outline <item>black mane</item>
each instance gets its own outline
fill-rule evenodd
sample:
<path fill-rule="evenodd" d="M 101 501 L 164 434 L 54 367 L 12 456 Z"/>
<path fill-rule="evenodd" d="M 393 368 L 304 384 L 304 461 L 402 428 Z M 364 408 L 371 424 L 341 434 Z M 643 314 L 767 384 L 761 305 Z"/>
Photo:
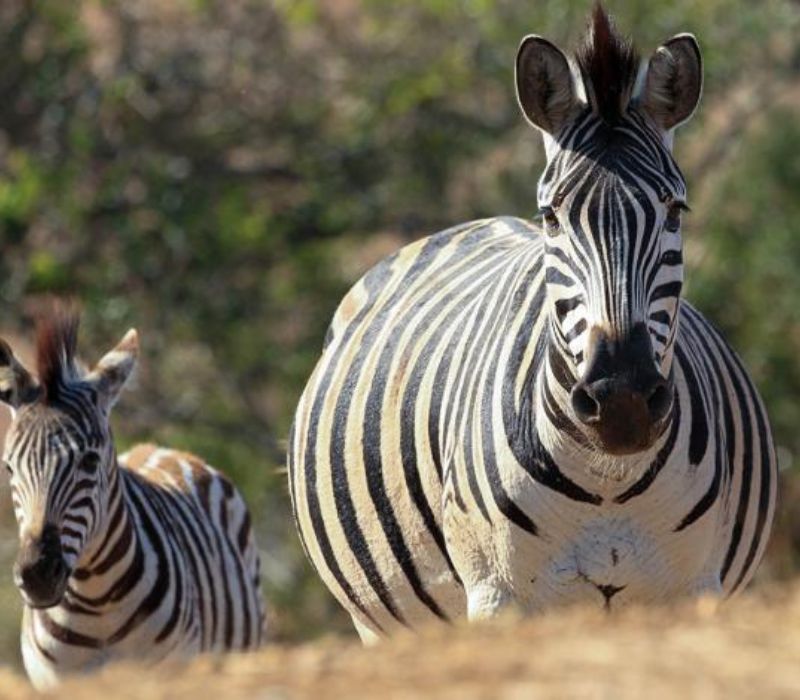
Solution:
<path fill-rule="evenodd" d="M 627 108 L 636 80 L 639 63 L 639 58 L 630 39 L 619 34 L 615 26 L 606 13 L 600 2 L 596 2 L 590 24 L 581 46 L 576 53 L 576 58 L 583 80 L 588 100 L 593 109 L 607 124 L 617 123 Z"/>
<path fill-rule="evenodd" d="M 78 330 L 80 319 L 79 313 L 73 303 L 53 302 L 38 316 L 36 324 L 37 332 L 36 352 L 38 376 L 43 390 L 42 399 L 46 404 L 58 400 L 59 390 L 76 377 L 77 373 L 76 358 Z"/>

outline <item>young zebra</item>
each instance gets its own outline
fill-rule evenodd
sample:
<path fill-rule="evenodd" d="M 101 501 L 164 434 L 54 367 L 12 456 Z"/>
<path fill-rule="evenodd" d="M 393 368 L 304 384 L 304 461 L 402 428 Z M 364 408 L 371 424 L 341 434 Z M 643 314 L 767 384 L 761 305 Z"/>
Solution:
<path fill-rule="evenodd" d="M 20 547 L 13 576 L 23 598 L 22 651 L 24 665 L 34 686 L 48 689 L 66 674 L 88 670 L 113 660 L 135 658 L 153 662 L 205 651 L 242 650 L 257 647 L 263 635 L 264 613 L 259 588 L 259 559 L 245 502 L 228 479 L 193 455 L 142 444 L 117 459 L 108 416 L 135 364 L 138 351 L 137 333 L 132 331 L 90 371 L 84 371 L 75 360 L 79 316 L 61 306 L 39 320 L 37 347 L 38 382 L 21 366 L 6 343 L 0 340 L 0 398 L 16 411 L 6 441 L 4 460 L 10 476 L 13 505 L 19 527 Z"/>
<path fill-rule="evenodd" d="M 572 62 L 551 43 L 535 35 L 522 41 L 517 60 L 518 97 L 526 118 L 543 133 L 548 163 L 537 188 L 543 226 L 508 217 L 466 224 L 409 245 L 371 270 L 344 298 L 331 324 L 323 354 L 298 405 L 287 460 L 296 519 L 306 551 L 326 584 L 348 611 L 364 640 L 430 620 L 490 616 L 511 605 L 530 612 L 573 601 L 594 601 L 605 608 L 704 592 L 730 595 L 748 583 L 762 556 L 775 509 L 776 465 L 767 417 L 753 385 L 733 351 L 706 319 L 680 296 L 682 281 L 681 213 L 686 209 L 686 184 L 671 154 L 673 130 L 692 116 L 702 91 L 701 53 L 693 36 L 680 34 L 659 48 L 642 71 L 631 44 L 617 34 L 601 7 L 596 7 L 585 44 Z"/>

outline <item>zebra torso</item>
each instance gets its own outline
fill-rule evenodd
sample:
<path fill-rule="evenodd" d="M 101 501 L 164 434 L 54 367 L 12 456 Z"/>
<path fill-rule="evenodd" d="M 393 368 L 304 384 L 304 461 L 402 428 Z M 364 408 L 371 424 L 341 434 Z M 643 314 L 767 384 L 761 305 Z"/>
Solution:
<path fill-rule="evenodd" d="M 104 535 L 84 556 L 71 577 L 63 601 L 55 607 L 41 610 L 25 607 L 22 634 L 23 657 L 28 674 L 38 687 L 48 687 L 65 673 L 90 670 L 109 661 L 131 658 L 159 661 L 204 651 L 244 650 L 258 645 L 262 637 L 263 609 L 259 588 L 259 560 L 245 503 L 227 478 L 191 454 L 143 445 L 122 456 L 111 487 L 108 524 Z"/>
<path fill-rule="evenodd" d="M 289 461 L 291 490 L 299 531 L 308 554 L 322 578 L 351 615 L 365 638 L 388 632 L 396 627 L 461 616 L 495 596 L 531 612 L 556 603 L 593 600 L 602 605 L 669 599 L 677 595 L 703 591 L 734 592 L 747 583 L 762 554 L 774 510 L 776 470 L 768 424 L 758 396 L 733 352 L 696 310 L 683 301 L 675 350 L 675 416 L 653 448 L 635 456 L 602 459 L 581 448 L 580 434 L 565 413 L 567 372 L 548 339 L 547 318 L 541 311 L 546 288 L 541 235 L 536 227 L 519 219 L 503 218 L 472 223 L 412 244 L 374 268 L 344 298 L 333 320 L 322 356 L 302 396 L 290 440 Z"/>

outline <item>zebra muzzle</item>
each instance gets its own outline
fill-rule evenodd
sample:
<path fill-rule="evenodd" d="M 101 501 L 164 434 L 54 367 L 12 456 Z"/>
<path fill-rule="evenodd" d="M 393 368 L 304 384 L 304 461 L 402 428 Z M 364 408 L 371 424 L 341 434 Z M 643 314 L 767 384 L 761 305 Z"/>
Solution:
<path fill-rule="evenodd" d="M 58 528 L 53 525 L 45 525 L 40 537 L 27 537 L 23 539 L 13 570 L 15 584 L 20 591 L 26 605 L 35 608 L 47 608 L 59 604 L 65 592 L 70 572 L 63 556 Z"/>
<path fill-rule="evenodd" d="M 571 402 L 574 414 L 604 451 L 616 455 L 632 454 L 649 448 L 661 433 L 672 408 L 674 389 L 671 378 L 665 379 L 657 370 L 648 333 L 644 324 L 637 324 L 624 339 L 612 339 L 595 328 L 590 337 L 591 359 L 583 378 L 576 384 L 571 393 Z"/>

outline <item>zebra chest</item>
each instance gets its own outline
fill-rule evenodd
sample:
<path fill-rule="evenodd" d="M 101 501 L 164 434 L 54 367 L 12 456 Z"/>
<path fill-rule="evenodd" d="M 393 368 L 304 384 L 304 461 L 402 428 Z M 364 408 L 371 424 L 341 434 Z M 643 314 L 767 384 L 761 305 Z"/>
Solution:
<path fill-rule="evenodd" d="M 510 450 L 499 450 L 495 473 L 485 467 L 486 451 L 479 470 L 456 450 L 455 467 L 445 472 L 444 523 L 447 543 L 467 591 L 469 616 L 487 616 L 510 602 L 530 613 L 565 604 L 588 604 L 610 609 L 635 602 L 644 603 L 667 601 L 690 593 L 719 591 L 719 527 L 726 517 L 721 499 L 709 499 L 718 478 L 717 451 L 709 448 L 699 464 L 693 464 L 683 449 L 677 449 L 653 470 L 644 462 L 618 470 L 627 480 L 614 480 L 605 472 L 598 476 L 582 462 L 531 460 L 523 462 Z M 493 443 L 503 448 L 500 435 Z"/>
<path fill-rule="evenodd" d="M 546 545 L 540 549 L 529 578 L 531 586 L 527 598 L 527 607 L 536 610 L 559 604 L 586 603 L 612 609 L 632 603 L 648 603 L 666 601 L 682 595 L 704 590 L 712 593 L 719 587 L 714 554 L 715 519 L 711 518 L 692 531 L 676 532 L 673 527 L 664 527 L 671 517 L 653 508 L 630 509 L 614 507 L 607 509 L 584 509 L 549 529 Z M 522 572 L 517 571 L 516 579 L 520 581 Z"/>
<path fill-rule="evenodd" d="M 674 584 L 673 580 L 681 576 L 674 570 L 672 558 L 662 541 L 639 522 L 627 516 L 601 516 L 587 519 L 577 528 L 554 534 L 551 550 L 532 578 L 531 603 L 534 608 L 570 603 L 594 603 L 610 609 L 631 601 L 655 600 L 662 597 Z"/>
<path fill-rule="evenodd" d="M 192 633 L 196 616 L 190 590 L 184 588 L 181 592 L 183 603 L 178 617 L 172 625 L 177 590 L 171 585 L 167 587 L 158 601 L 151 603 L 148 594 L 157 589 L 156 577 L 145 573 L 125 599 L 94 610 L 79 611 L 62 605 L 36 612 L 26 607 L 23 625 L 23 655 L 27 669 L 46 676 L 89 671 L 113 661 L 120 661 L 134 658 L 141 661 L 154 662 L 199 651 L 199 636 Z M 165 636 L 163 632 L 167 627 L 172 631 Z"/>

